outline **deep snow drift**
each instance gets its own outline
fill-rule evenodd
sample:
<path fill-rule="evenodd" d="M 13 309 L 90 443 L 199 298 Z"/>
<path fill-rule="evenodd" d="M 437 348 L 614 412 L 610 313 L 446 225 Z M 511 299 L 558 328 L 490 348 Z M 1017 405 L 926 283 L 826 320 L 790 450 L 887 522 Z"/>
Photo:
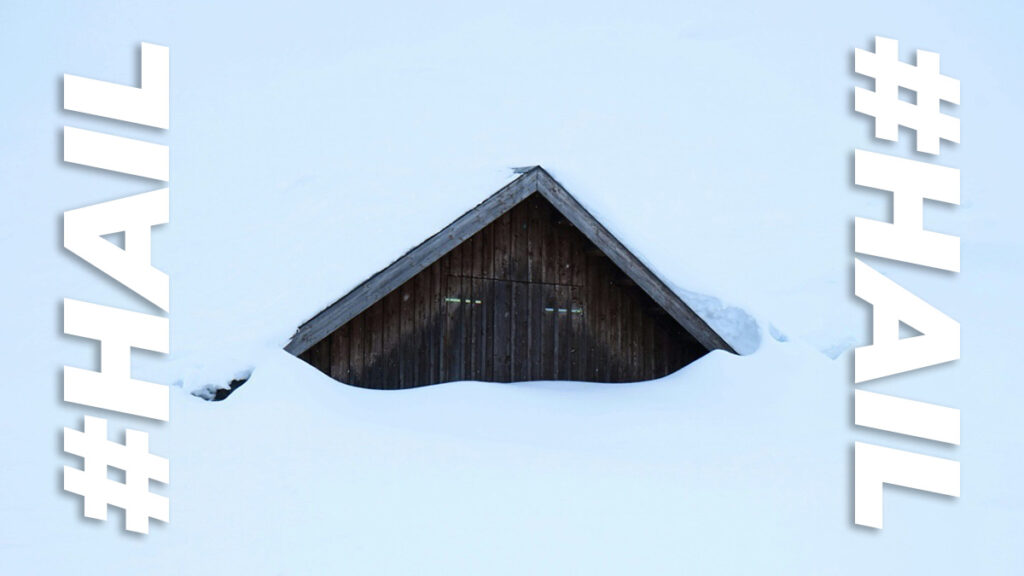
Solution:
<path fill-rule="evenodd" d="M 1024 88 L 1015 55 L 1024 53 L 1024 9 L 1013 3 L 934 5 L 922 2 L 565 4 L 365 3 L 211 4 L 183 0 L 167 5 L 6 3 L 0 11 L 0 58 L 5 75 L 0 136 L 0 258 L 5 264 L 0 360 L 5 369 L 0 437 L 0 574 L 453 574 L 685 574 L 1024 573 L 1024 501 L 1018 353 L 1023 341 L 1021 197 L 1015 173 Z M 358 390 L 335 382 L 280 350 L 297 326 L 515 177 L 508 167 L 541 164 L 645 263 L 749 356 L 714 353 L 660 381 L 614 386 L 564 382 L 503 385 L 464 381 L 402 392 Z M 61 466 L 80 464 L 61 451 L 61 427 L 80 427 L 83 408 L 60 403 L 61 365 L 95 368 L 96 344 L 61 335 L 60 302 L 65 297 L 153 312 L 60 247 L 62 211 L 151 189 L 149 183 L 60 164 L 59 125 L 114 131 L 110 124 L 61 111 L 59 77 L 65 72 L 124 83 L 136 81 L 133 56 L 141 39 L 172 47 L 172 128 L 166 135 L 120 125 L 119 132 L 172 146 L 171 222 L 153 235 L 154 263 L 171 276 L 171 356 L 133 354 L 133 376 L 173 385 L 171 421 L 167 425 L 113 418 L 111 423 L 150 430 L 152 451 L 171 458 L 171 484 L 153 489 L 171 498 L 171 521 L 143 539 L 123 533 L 117 511 L 104 523 L 82 520 L 80 499 L 61 491 Z M 943 149 L 941 163 L 963 169 L 962 206 L 926 209 L 928 228 L 962 236 L 963 274 L 949 275 L 878 263 L 880 270 L 963 323 L 962 362 L 872 384 L 871 389 L 962 409 L 963 446 L 950 448 L 852 427 L 849 347 L 869 338 L 868 312 L 852 296 L 852 217 L 889 218 L 889 197 L 851 187 L 852 149 L 881 149 L 865 119 L 852 113 L 852 51 L 878 33 L 942 54 L 942 70 L 962 81 L 964 144 Z M 855 439 L 961 460 L 963 498 L 946 499 L 886 488 L 884 534 L 851 526 L 851 445 Z M 206 402 L 189 393 L 252 371 L 252 378 L 223 402 Z M 905 141 L 885 150 L 907 155 Z"/>

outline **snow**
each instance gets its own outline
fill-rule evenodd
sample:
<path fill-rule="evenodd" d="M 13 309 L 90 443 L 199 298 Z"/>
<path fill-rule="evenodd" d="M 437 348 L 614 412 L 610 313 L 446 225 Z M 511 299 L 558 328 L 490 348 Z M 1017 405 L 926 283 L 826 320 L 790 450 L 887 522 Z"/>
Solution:
<path fill-rule="evenodd" d="M 6 83 L 0 139 L 0 257 L 7 267 L 0 354 L 6 372 L 0 434 L 0 574 L 627 573 L 1024 573 L 1019 415 L 1016 354 L 1022 343 L 1020 250 L 1015 136 L 1024 126 L 1016 61 L 1022 8 L 1007 2 L 978 7 L 870 2 L 853 5 L 724 3 L 635 6 L 522 4 L 506 7 L 290 3 L 287 7 L 180 2 L 143 8 L 104 2 L 52 10 L 41 4 L 4 5 L 0 52 Z M 659 381 L 622 385 L 552 382 L 506 385 L 464 381 L 400 392 L 362 390 L 338 384 L 280 349 L 298 325 L 501 187 L 519 166 L 542 165 L 745 356 L 716 352 Z M 963 83 L 963 145 L 943 147 L 940 163 L 963 169 L 962 207 L 926 209 L 928 227 L 962 236 L 963 274 L 943 274 L 871 260 L 871 264 L 963 323 L 962 361 L 873 384 L 871 389 L 962 409 L 963 446 L 952 448 L 852 427 L 851 348 L 869 338 L 869 313 L 852 296 L 852 217 L 889 217 L 887 196 L 851 188 L 850 160 L 854 147 L 908 155 L 906 141 L 888 147 L 871 139 L 868 120 L 852 113 L 851 54 L 877 33 L 900 39 L 903 55 L 918 47 L 942 52 L 942 69 Z M 155 188 L 153 184 L 59 163 L 59 125 L 65 124 L 158 140 L 172 146 L 171 223 L 154 233 L 154 262 L 171 276 L 172 355 L 133 354 L 134 376 L 174 385 L 168 425 L 100 414 L 150 434 L 151 450 L 171 460 L 171 484 L 153 489 L 171 498 L 171 524 L 154 523 L 145 539 L 124 533 L 117 511 L 104 523 L 81 519 L 81 501 L 60 489 L 61 467 L 80 463 L 60 450 L 62 426 L 79 427 L 85 409 L 60 402 L 61 365 L 94 367 L 96 343 L 62 336 L 60 302 L 66 297 L 154 313 L 131 294 L 62 250 L 59 237 L 63 210 Z M 131 83 L 140 39 L 172 46 L 172 129 L 167 135 L 61 112 L 58 85 L 63 72 Z M 884 532 L 859 530 L 851 523 L 851 446 L 855 439 L 961 460 L 963 497 L 950 500 L 887 487 Z M 249 381 L 220 403 L 189 394 L 252 373 Z"/>
<path fill-rule="evenodd" d="M 675 291 L 705 322 L 729 343 L 738 354 L 744 355 L 754 353 L 760 345 L 761 339 L 761 330 L 756 319 L 741 308 L 725 305 L 717 298 L 692 292 L 676 287 Z"/>

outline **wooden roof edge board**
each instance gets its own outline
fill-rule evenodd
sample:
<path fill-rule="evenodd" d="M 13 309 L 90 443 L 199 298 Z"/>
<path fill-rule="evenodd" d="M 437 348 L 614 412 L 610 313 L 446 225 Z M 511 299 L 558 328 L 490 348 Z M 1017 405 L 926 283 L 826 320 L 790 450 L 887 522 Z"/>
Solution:
<path fill-rule="evenodd" d="M 372 276 L 299 327 L 284 349 L 293 355 L 298 356 L 395 289 L 432 264 L 442 256 L 485 227 L 534 192 L 538 191 L 537 176 L 542 170 L 538 165 L 526 171 L 450 224 L 409 251 L 382 270 Z"/>
<path fill-rule="evenodd" d="M 663 307 L 681 326 L 689 332 L 708 350 L 721 349 L 735 354 L 734 349 L 656 275 L 631 252 L 543 168 L 537 167 L 538 191 L 592 242 L 600 249 L 624 272 L 659 305 Z"/>

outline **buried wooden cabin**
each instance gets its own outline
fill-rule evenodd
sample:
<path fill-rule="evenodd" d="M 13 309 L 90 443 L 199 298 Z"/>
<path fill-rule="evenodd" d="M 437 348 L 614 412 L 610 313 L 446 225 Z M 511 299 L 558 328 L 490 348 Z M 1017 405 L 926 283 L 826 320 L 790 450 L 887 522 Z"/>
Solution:
<path fill-rule="evenodd" d="M 506 382 L 537 380 L 570 380 L 604 382 L 642 381 L 666 376 L 714 349 L 733 349 L 581 206 L 560 184 L 541 168 L 534 167 L 301 326 L 285 349 L 341 382 L 376 389 L 401 389 L 459 380 Z"/>

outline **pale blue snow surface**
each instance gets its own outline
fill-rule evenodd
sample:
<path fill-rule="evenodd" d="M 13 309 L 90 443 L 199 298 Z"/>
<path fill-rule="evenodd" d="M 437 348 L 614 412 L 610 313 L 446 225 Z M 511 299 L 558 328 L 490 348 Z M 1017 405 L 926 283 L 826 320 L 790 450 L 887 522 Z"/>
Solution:
<path fill-rule="evenodd" d="M 0 97 L 0 257 L 6 268 L 0 360 L 6 369 L 0 435 L 0 574 L 635 573 L 707 574 L 1024 573 L 1021 436 L 1016 351 L 1022 347 L 1020 193 L 1015 171 L 1022 127 L 1019 4 L 845 3 L 477 3 L 203 3 L 181 0 L 161 3 L 4 3 L 0 10 L 0 51 L 5 89 Z M 464 382 L 399 393 L 363 391 L 340 385 L 279 350 L 298 325 L 513 178 L 509 168 L 542 164 L 632 250 L 722 330 L 747 357 L 715 353 L 661 381 L 625 386 L 567 383 L 504 385 Z M 961 208 L 929 206 L 925 220 L 931 229 L 963 236 L 963 273 L 954 276 L 871 262 L 963 323 L 963 361 L 870 385 L 871 389 L 963 409 L 963 445 L 956 449 L 852 428 L 849 347 L 866 341 L 870 318 L 852 296 L 852 216 L 888 218 L 889 198 L 850 186 L 854 147 L 907 155 L 912 138 L 887 146 L 871 139 L 871 122 L 852 113 L 852 88 L 872 83 L 851 73 L 853 48 L 871 48 L 874 33 L 899 38 L 904 59 L 916 48 L 940 51 L 943 71 L 963 82 L 963 145 L 943 145 L 940 163 L 964 169 Z M 61 211 L 152 189 L 159 184 L 60 164 L 61 124 L 150 139 L 172 146 L 171 224 L 155 232 L 153 260 L 172 277 L 172 356 L 135 353 L 133 375 L 173 385 L 171 423 L 127 422 L 151 433 L 152 450 L 171 459 L 171 485 L 153 488 L 172 498 L 171 522 L 144 539 L 123 534 L 116 511 L 107 524 L 81 520 L 81 500 L 61 492 L 61 466 L 80 464 L 60 451 L 62 426 L 80 426 L 84 408 L 60 403 L 61 365 L 95 367 L 96 343 L 61 336 L 62 297 L 149 311 L 153 309 L 61 250 Z M 963 498 L 953 500 L 887 488 L 883 533 L 851 527 L 851 445 L 856 438 L 962 461 Z M 172 47 L 172 128 L 168 134 L 61 112 L 61 73 L 134 83 L 139 40 Z M 188 391 L 225 382 L 251 367 L 252 379 L 223 403 L 206 403 Z"/>

